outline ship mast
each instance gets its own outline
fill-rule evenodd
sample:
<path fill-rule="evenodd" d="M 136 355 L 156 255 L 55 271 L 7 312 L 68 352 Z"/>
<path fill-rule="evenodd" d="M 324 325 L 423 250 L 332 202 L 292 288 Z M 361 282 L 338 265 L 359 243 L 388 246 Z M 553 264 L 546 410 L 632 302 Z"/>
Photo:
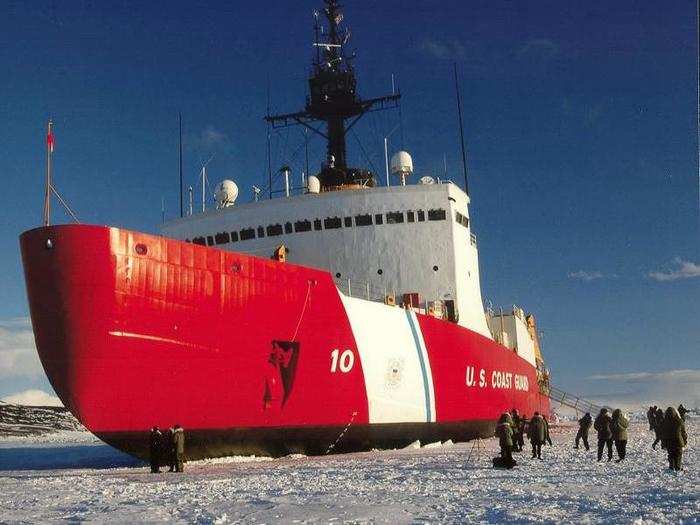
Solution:
<path fill-rule="evenodd" d="M 343 17 L 340 4 L 335 0 L 324 0 L 325 6 L 322 10 L 327 27 L 325 31 L 319 20 L 319 13 L 315 11 L 315 55 L 309 83 L 309 93 L 304 111 L 278 115 L 268 115 L 264 118 L 275 128 L 301 124 L 325 138 L 327 142 L 327 157 L 319 175 L 322 191 L 374 185 L 374 175 L 366 169 L 348 167 L 346 152 L 346 135 L 362 116 L 369 112 L 398 106 L 400 93 L 364 100 L 357 94 L 357 82 L 352 64 L 353 54 L 347 55 L 346 48 L 350 35 L 349 29 L 340 28 Z M 315 122 L 325 122 L 325 132 L 311 124 Z"/>

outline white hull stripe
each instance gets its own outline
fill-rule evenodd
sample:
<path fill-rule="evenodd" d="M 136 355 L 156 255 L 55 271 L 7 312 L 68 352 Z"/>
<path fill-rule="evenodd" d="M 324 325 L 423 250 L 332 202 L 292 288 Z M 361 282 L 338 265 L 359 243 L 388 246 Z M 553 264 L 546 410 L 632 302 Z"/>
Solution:
<path fill-rule="evenodd" d="M 395 423 L 434 422 L 436 417 L 431 368 L 416 315 L 396 307 L 345 296 L 340 293 L 352 329 L 364 376 L 370 424 Z"/>
<path fill-rule="evenodd" d="M 431 368 L 429 359 L 418 321 L 414 312 L 406 309 L 406 316 L 413 336 L 420 365 L 423 382 L 425 399 L 426 422 L 435 422 L 435 402 Z"/>

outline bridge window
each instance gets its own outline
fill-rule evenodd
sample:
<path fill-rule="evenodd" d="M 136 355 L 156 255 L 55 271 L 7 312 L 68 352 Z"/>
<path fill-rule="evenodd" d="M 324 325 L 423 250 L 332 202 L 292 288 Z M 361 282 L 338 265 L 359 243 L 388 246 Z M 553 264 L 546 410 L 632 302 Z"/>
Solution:
<path fill-rule="evenodd" d="M 267 236 L 275 236 L 282 235 L 283 231 L 283 228 L 281 224 L 276 224 L 272 225 L 268 225 L 266 230 L 267 234 Z"/>
<path fill-rule="evenodd" d="M 413 211 L 407 211 L 406 216 L 407 214 L 407 222 L 411 223 L 415 222 L 415 212 Z"/>
<path fill-rule="evenodd" d="M 215 243 L 218 245 L 225 244 L 230 242 L 230 237 L 228 232 L 220 232 L 215 235 Z"/>
<path fill-rule="evenodd" d="M 252 228 L 245 228 L 247 229 L 242 229 L 240 232 L 240 241 L 255 239 L 255 230 Z"/>
<path fill-rule="evenodd" d="M 425 221 L 425 214 L 424 210 L 418 210 L 417 213 L 417 218 L 419 222 L 421 222 Z"/>
<path fill-rule="evenodd" d="M 306 232 L 311 231 L 311 222 L 308 220 L 305 220 L 301 221 L 296 221 L 294 224 L 294 228 L 296 233 L 302 232 Z"/>
<path fill-rule="evenodd" d="M 347 228 L 352 227 L 352 217 L 344 217 L 344 226 Z"/>
<path fill-rule="evenodd" d="M 341 222 L 341 218 L 339 217 L 329 217 L 324 220 L 324 228 L 327 229 L 335 229 L 340 228 L 342 224 Z"/>
<path fill-rule="evenodd" d="M 264 238 L 265 236 L 265 232 L 263 227 L 262 226 L 258 226 L 257 230 L 257 234 L 258 238 Z"/>
<path fill-rule="evenodd" d="M 463 226 L 468 227 L 468 219 L 466 216 L 455 210 L 455 216 L 456 222 Z"/>
<path fill-rule="evenodd" d="M 358 226 L 366 226 L 371 225 L 373 224 L 372 219 L 372 215 L 370 214 L 363 214 L 361 215 L 356 215 L 355 218 L 355 225 Z"/>
<path fill-rule="evenodd" d="M 381 214 L 375 214 L 375 223 L 376 225 L 380 225 L 383 224 L 383 215 Z"/>
<path fill-rule="evenodd" d="M 428 212 L 428 219 L 429 221 L 433 221 L 446 220 L 446 212 L 444 209 L 440 208 L 441 209 L 430 209 Z"/>
<path fill-rule="evenodd" d="M 315 219 L 313 224 L 314 228 L 316 231 L 322 230 L 322 223 L 321 219 Z"/>
<path fill-rule="evenodd" d="M 292 222 L 286 222 L 284 226 L 284 230 L 285 234 L 289 234 L 293 232 Z"/>
<path fill-rule="evenodd" d="M 191 241 L 195 244 L 202 245 L 206 245 L 206 241 L 204 237 L 202 236 L 198 237 L 196 237 Z"/>
<path fill-rule="evenodd" d="M 239 238 L 239 235 L 237 231 L 232 231 L 231 233 L 230 231 L 230 236 L 231 242 L 238 242 Z"/>
<path fill-rule="evenodd" d="M 386 215 L 386 220 L 387 224 L 391 224 L 402 223 L 404 222 L 404 217 L 403 212 L 395 211 L 397 212 L 388 212 Z"/>
<path fill-rule="evenodd" d="M 213 236 L 208 236 L 206 237 L 207 243 L 207 245 L 210 246 L 214 245 L 214 240 Z"/>

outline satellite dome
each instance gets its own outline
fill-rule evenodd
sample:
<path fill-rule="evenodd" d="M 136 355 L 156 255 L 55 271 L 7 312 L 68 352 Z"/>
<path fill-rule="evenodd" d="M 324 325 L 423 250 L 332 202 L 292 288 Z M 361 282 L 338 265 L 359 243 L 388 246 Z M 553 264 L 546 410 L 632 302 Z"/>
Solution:
<path fill-rule="evenodd" d="M 226 179 L 219 183 L 216 188 L 215 197 L 217 208 L 223 208 L 233 206 L 238 195 L 238 187 L 234 181 Z"/>
<path fill-rule="evenodd" d="M 321 184 L 319 178 L 312 175 L 307 178 L 307 185 L 308 193 L 312 193 L 316 194 L 320 193 Z"/>
<path fill-rule="evenodd" d="M 419 184 L 424 185 L 426 185 L 435 184 L 435 180 L 433 177 L 429 176 L 424 176 L 419 179 Z"/>
<path fill-rule="evenodd" d="M 406 185 L 406 177 L 411 175 L 413 172 L 413 164 L 412 159 L 409 153 L 405 151 L 399 151 L 392 156 L 391 161 L 391 173 L 399 177 L 401 185 Z"/>
<path fill-rule="evenodd" d="M 405 151 L 399 151 L 392 156 L 391 161 L 391 170 L 392 174 L 399 175 L 409 175 L 413 173 L 413 164 L 412 159 L 409 153 Z"/>

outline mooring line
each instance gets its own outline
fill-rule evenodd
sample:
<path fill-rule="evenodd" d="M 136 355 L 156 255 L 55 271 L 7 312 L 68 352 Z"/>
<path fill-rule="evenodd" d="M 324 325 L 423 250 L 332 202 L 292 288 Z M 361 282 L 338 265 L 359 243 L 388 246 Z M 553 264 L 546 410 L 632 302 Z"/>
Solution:
<path fill-rule="evenodd" d="M 345 434 L 350 427 L 353 422 L 354 418 L 357 414 L 356 410 L 355 412 L 352 413 L 352 416 L 347 424 L 334 443 L 331 444 L 328 448 L 325 453 L 326 455 L 330 453 L 335 447 Z"/>

